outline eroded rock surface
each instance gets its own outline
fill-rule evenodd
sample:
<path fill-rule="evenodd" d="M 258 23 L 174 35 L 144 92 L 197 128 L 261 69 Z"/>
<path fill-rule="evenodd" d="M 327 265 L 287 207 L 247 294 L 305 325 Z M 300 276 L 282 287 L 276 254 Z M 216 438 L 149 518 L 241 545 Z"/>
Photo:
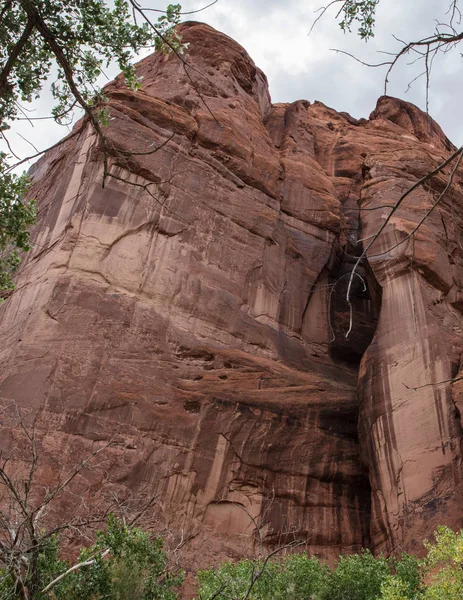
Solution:
<path fill-rule="evenodd" d="M 156 510 L 171 532 L 182 536 L 196 564 L 209 564 L 212 558 L 243 555 L 256 541 L 255 523 L 260 523 L 266 544 L 275 545 L 295 538 L 306 540 L 308 550 L 327 557 L 366 546 L 388 551 L 398 548 L 414 550 L 437 523 L 461 526 L 463 503 L 461 451 L 463 387 L 450 381 L 461 372 L 463 289 L 462 251 L 463 195 L 460 170 L 451 188 L 413 237 L 401 244 L 444 189 L 451 167 L 411 194 L 370 251 L 353 279 L 351 332 L 346 290 L 352 268 L 367 239 L 376 232 L 401 194 L 454 150 L 438 126 L 416 107 L 393 98 L 381 97 L 369 120 L 358 120 L 318 103 L 271 104 L 265 76 L 236 42 L 203 24 L 184 24 L 188 69 L 176 57 L 150 56 L 137 65 L 143 91 L 129 92 L 120 77 L 106 88 L 112 110 L 107 135 L 116 147 L 134 152 L 125 159 L 110 159 L 103 189 L 103 159 L 89 125 L 82 121 L 64 144 L 47 154 L 33 167 L 34 189 L 41 213 L 32 248 L 22 267 L 17 288 L 1 308 L 2 401 L 31 409 L 50 469 L 42 476 L 52 481 L 58 466 L 73 465 L 109 438 L 118 442 L 105 453 L 112 491 L 124 497 L 128 491 L 160 495 Z M 91 472 L 81 479 L 82 492 L 90 499 L 100 488 L 103 474 Z M 1 447 L 14 456 L 18 450 L 17 431 L 4 429 Z"/>

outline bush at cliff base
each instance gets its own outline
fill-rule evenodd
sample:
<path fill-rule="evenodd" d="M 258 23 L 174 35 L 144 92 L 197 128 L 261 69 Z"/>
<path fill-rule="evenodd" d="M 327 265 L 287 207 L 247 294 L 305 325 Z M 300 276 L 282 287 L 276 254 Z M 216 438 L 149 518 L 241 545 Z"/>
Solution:
<path fill-rule="evenodd" d="M 256 600 L 270 599 L 279 600 L 290 598 L 297 600 L 310 598 L 321 589 L 329 574 L 329 569 L 315 558 L 302 554 L 294 554 L 278 560 L 272 560 L 267 562 L 256 560 L 243 560 L 237 563 L 223 563 L 219 568 L 202 571 L 198 574 L 199 587 L 198 596 L 201 600 L 212 599 L 221 600 L 247 597 Z"/>
<path fill-rule="evenodd" d="M 428 551 L 427 557 L 422 563 L 422 571 L 426 579 L 427 585 L 422 588 L 421 593 L 414 596 L 402 589 L 396 577 L 388 578 L 382 586 L 382 595 L 379 600 L 463 600 L 463 530 L 457 534 L 449 528 L 441 526 L 434 534 L 435 540 L 434 544 L 427 541 L 423 542 Z"/>
<path fill-rule="evenodd" d="M 237 563 L 223 563 L 217 568 L 198 572 L 197 600 L 463 600 L 463 531 L 456 533 L 447 527 L 438 527 L 433 543 L 426 541 L 427 557 L 421 560 L 405 553 L 399 558 L 374 557 L 367 549 L 359 554 L 340 557 L 333 570 L 316 558 L 303 553 L 258 560 L 242 560 Z M 24 574 L 26 589 L 35 591 L 26 597 L 30 600 L 174 600 L 180 597 L 177 590 L 182 581 L 182 572 L 171 570 L 161 537 L 154 537 L 111 516 L 105 531 L 98 532 L 95 545 L 81 550 L 79 561 L 90 561 L 89 565 L 69 573 L 49 591 L 43 592 L 47 585 L 69 569 L 70 564 L 60 558 L 60 541 L 58 536 L 51 536 L 40 552 L 34 582 L 28 579 L 28 569 Z M 15 573 L 22 563 L 5 562 L 0 554 L 0 600 L 24 600 L 25 596 L 15 583 Z"/>
<path fill-rule="evenodd" d="M 201 600 L 228 600 L 232 598 L 259 600 L 281 600 L 285 599 L 298 600 L 377 600 L 381 598 L 381 587 L 388 577 L 398 581 L 407 594 L 406 599 L 411 598 L 418 591 L 420 584 L 420 562 L 415 558 L 404 554 L 398 562 L 381 556 L 376 559 L 368 550 L 363 553 L 340 557 L 336 568 L 331 570 L 317 559 L 304 554 L 290 555 L 269 562 L 245 560 L 235 563 L 224 563 L 217 569 L 210 569 L 199 573 L 198 578 L 199 583 L 198 596 Z"/>
<path fill-rule="evenodd" d="M 332 571 L 317 559 L 304 554 L 292 555 L 270 560 L 243 560 L 237 563 L 224 563 L 217 568 L 201 571 L 198 575 L 198 600 L 369 600 L 463 600 L 463 531 L 456 533 L 447 527 L 439 527 L 435 535 L 435 543 L 424 542 L 429 554 L 422 560 L 405 553 L 398 559 L 373 556 L 369 551 L 341 557 Z"/>
<path fill-rule="evenodd" d="M 23 567 L 10 561 L 0 567 L 0 600 L 71 600 L 177 600 L 175 589 L 183 580 L 183 573 L 168 568 L 168 556 L 163 547 L 163 540 L 159 537 L 153 537 L 140 529 L 128 526 L 121 520 L 110 515 L 106 530 L 98 532 L 95 544 L 81 550 L 78 563 L 87 562 L 91 563 L 68 574 L 49 590 L 45 591 L 48 585 L 70 568 L 71 564 L 60 558 L 59 536 L 50 536 L 47 543 L 41 548 L 36 568 L 22 573 L 23 587 L 18 586 L 17 570 Z"/>

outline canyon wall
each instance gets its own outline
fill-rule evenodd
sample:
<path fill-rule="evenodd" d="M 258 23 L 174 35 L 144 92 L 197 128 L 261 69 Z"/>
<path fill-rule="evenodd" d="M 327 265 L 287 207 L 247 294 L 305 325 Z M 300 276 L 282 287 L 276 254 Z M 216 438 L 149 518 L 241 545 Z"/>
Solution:
<path fill-rule="evenodd" d="M 44 462 L 41 475 L 44 486 L 107 441 L 104 469 L 84 471 L 78 487 L 89 503 L 104 489 L 123 499 L 131 493 L 159 498 L 152 510 L 165 528 L 184 541 L 195 565 L 251 551 L 261 534 L 269 547 L 301 538 L 309 551 L 329 558 L 367 546 L 380 551 L 417 550 L 436 524 L 463 525 L 463 499 L 461 449 L 463 268 L 463 171 L 457 170 L 452 186 L 413 236 L 407 237 L 444 190 L 452 165 L 409 195 L 362 261 L 352 281 L 351 311 L 345 295 L 354 263 L 402 193 L 451 154 L 454 148 L 431 118 L 409 103 L 383 96 L 369 119 L 357 120 L 314 101 L 272 105 L 265 76 L 236 42 L 202 23 L 182 25 L 184 41 L 190 43 L 183 63 L 174 56 L 152 55 L 137 64 L 144 87 L 136 93 L 126 89 L 120 76 L 106 88 L 111 114 L 105 133 L 116 151 L 106 161 L 89 124 L 83 119 L 63 143 L 46 154 L 31 170 L 40 218 L 13 292 L 0 307 L 1 403 L 27 409 L 35 425 Z M 2 428 L 1 450 L 18 462 L 28 462 L 18 426 Z"/>

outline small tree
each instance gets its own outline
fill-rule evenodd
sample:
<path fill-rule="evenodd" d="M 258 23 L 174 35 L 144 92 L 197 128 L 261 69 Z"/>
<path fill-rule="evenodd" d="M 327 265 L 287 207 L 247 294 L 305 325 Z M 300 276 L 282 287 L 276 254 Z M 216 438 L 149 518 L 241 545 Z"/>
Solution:
<path fill-rule="evenodd" d="M 41 545 L 35 569 L 29 568 L 20 583 L 13 563 L 4 564 L 0 572 L 0 599 L 5 600 L 44 600 L 48 599 L 61 600 L 173 600 L 177 598 L 174 588 L 182 582 L 182 574 L 169 572 L 167 554 L 163 549 L 163 540 L 159 537 L 152 538 L 147 532 L 128 526 L 122 520 L 110 515 L 106 530 L 97 532 L 96 544 L 81 550 L 78 562 L 72 564 L 60 558 L 59 535 L 50 536 Z"/>
<path fill-rule="evenodd" d="M 330 575 L 325 588 L 321 594 L 321 600 L 376 600 L 379 596 L 382 582 L 390 573 L 390 566 L 388 560 L 382 556 L 376 558 L 368 551 L 363 551 L 359 554 L 341 556 L 336 567 Z"/>
<path fill-rule="evenodd" d="M 168 560 L 161 537 L 153 537 L 134 526 L 156 499 L 151 498 L 138 509 L 132 518 L 128 518 L 128 504 L 115 499 L 110 502 L 105 499 L 90 510 L 75 482 L 88 469 L 96 469 L 95 463 L 114 442 L 110 441 L 100 446 L 60 478 L 54 486 L 46 487 L 41 484 L 39 473 L 43 458 L 34 425 L 26 426 L 26 416 L 14 404 L 3 410 L 3 425 L 9 420 L 10 430 L 16 427 L 24 453 L 21 467 L 18 457 L 0 455 L 0 600 L 7 600 L 172 600 L 176 597 L 173 589 L 181 580 L 180 574 L 168 570 Z M 107 520 L 107 529 L 96 532 L 96 541 L 92 546 L 82 549 L 78 560 L 73 564 L 61 559 L 62 537 L 68 531 L 81 535 Z M 63 520 L 60 508 L 65 501 L 73 513 Z M 117 510 L 125 519 L 117 518 L 109 512 Z"/>
<path fill-rule="evenodd" d="M 457 533 L 448 527 L 440 526 L 435 533 L 435 544 L 425 541 L 425 545 L 428 550 L 428 554 L 425 563 L 428 571 L 432 573 L 439 567 L 439 571 L 430 577 L 430 582 L 427 588 L 424 596 L 425 600 L 454 600 L 458 598 L 463 598 L 463 530 Z"/>

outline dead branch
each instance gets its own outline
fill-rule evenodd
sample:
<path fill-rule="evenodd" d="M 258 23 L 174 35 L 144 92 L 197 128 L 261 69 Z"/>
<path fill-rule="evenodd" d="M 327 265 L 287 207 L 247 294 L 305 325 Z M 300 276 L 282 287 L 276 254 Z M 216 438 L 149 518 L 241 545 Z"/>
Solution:
<path fill-rule="evenodd" d="M 100 448 L 96 450 L 92 453 L 87 458 L 80 462 L 78 466 L 68 475 L 64 481 L 55 488 L 52 492 L 47 494 L 40 508 L 41 508 L 47 505 L 51 502 L 57 497 L 59 493 L 69 486 L 69 485 L 75 478 L 91 461 L 95 457 L 106 450 L 110 446 L 114 444 L 114 440 L 110 440 Z M 36 509 L 33 514 L 34 514 L 40 509 Z"/>
<path fill-rule="evenodd" d="M 459 376 L 459 377 L 452 378 L 436 382 L 429 383 L 414 387 L 413 386 L 409 386 L 403 382 L 402 383 L 406 389 L 416 391 L 423 388 L 428 387 L 433 387 L 445 384 L 450 383 L 452 384 L 463 380 L 463 376 Z"/>
<path fill-rule="evenodd" d="M 331 335 L 332 335 L 331 342 L 335 342 L 336 336 L 332 325 L 331 316 L 331 306 L 332 296 L 338 283 L 345 278 L 351 275 L 350 273 L 346 273 L 338 278 L 336 282 L 333 284 L 331 286 L 328 303 L 328 323 Z M 364 279 L 361 275 L 356 272 L 355 275 L 359 278 L 363 285 L 363 291 L 365 292 L 367 289 L 366 283 Z M 349 305 L 350 311 L 350 319 L 352 319 L 352 304 Z"/>
<path fill-rule="evenodd" d="M 41 590 L 41 594 L 47 593 L 51 589 L 58 583 L 67 576 L 73 572 L 80 569 L 85 567 L 90 566 L 96 563 L 96 559 L 99 555 L 103 559 L 110 553 L 110 548 L 95 554 L 89 559 L 76 564 L 50 582 L 46 587 Z"/>
<path fill-rule="evenodd" d="M 463 151 L 460 151 L 457 162 L 455 164 L 451 172 L 450 176 L 444 189 L 439 195 L 437 199 L 434 203 L 429 210 L 427 210 L 423 216 L 417 224 L 412 230 L 406 237 L 384 251 L 380 253 L 374 254 L 370 254 L 368 258 L 378 257 L 388 253 L 404 243 L 412 237 L 418 230 L 424 222 L 430 215 L 441 201 L 445 195 L 448 191 L 453 182 L 456 172 L 461 163 L 463 156 Z"/>
<path fill-rule="evenodd" d="M 220 124 L 204 98 L 190 74 L 189 70 L 196 72 L 208 81 L 210 80 L 200 71 L 188 63 L 167 37 L 163 35 L 147 16 L 137 0 L 129 0 L 135 12 L 139 13 L 143 19 L 147 24 L 156 34 L 183 65 L 183 69 L 193 88 L 204 105 L 216 123 Z"/>
<path fill-rule="evenodd" d="M 187 15 L 196 14 L 204 11 L 209 8 L 218 3 L 219 0 L 213 0 L 212 2 L 198 9 L 187 11 L 183 11 L 178 14 L 184 15 Z M 166 14 L 168 12 L 166 10 L 151 8 L 144 7 L 140 9 L 147 12 L 151 12 L 160 13 Z"/>
<path fill-rule="evenodd" d="M 60 146 L 81 133 L 87 123 L 83 120 L 80 126 L 74 131 L 56 143 L 51 145 L 47 148 L 27 157 L 12 165 L 6 170 L 6 174 L 14 170 L 25 163 L 37 158 L 43 154 Z"/>
<path fill-rule="evenodd" d="M 332 0 L 328 5 L 319 8 L 314 11 L 316 14 L 318 11 L 319 15 L 316 18 L 311 26 L 308 34 L 306 35 L 310 36 L 318 22 L 322 19 L 325 14 L 333 5 L 337 4 L 342 3 L 342 5 L 337 14 L 335 18 L 339 18 L 338 17 L 341 12 L 346 4 L 346 0 Z"/>
<path fill-rule="evenodd" d="M 263 538 L 261 528 L 262 526 L 258 524 L 256 520 L 246 508 L 244 505 L 236 501 L 225 500 L 218 500 L 214 503 L 218 504 L 222 502 L 227 502 L 232 504 L 236 506 L 242 510 L 248 517 L 254 526 L 258 536 L 259 544 L 259 555 L 263 554 Z"/>
<path fill-rule="evenodd" d="M 460 163 L 463 152 L 463 146 L 456 150 L 445 160 L 432 171 L 428 173 L 420 179 L 403 193 L 397 201 L 377 231 L 372 236 L 370 240 L 357 259 L 350 274 L 346 296 L 346 300 L 349 305 L 352 314 L 351 292 L 353 281 L 359 266 L 366 256 L 368 258 L 368 252 L 373 245 L 377 240 L 389 223 L 392 217 L 397 211 L 408 196 L 419 187 L 431 179 L 445 168 L 449 164 L 458 157 L 458 165 Z M 353 324 L 353 320 L 351 317 L 348 330 L 345 337 L 347 338 L 352 330 Z M 451 185 L 447 185 L 443 193 L 439 196 L 438 203 L 442 199 L 444 195 L 448 190 Z M 456 168 L 453 169 L 451 177 L 453 179 Z M 423 223 L 420 222 L 419 226 Z"/>
<path fill-rule="evenodd" d="M 424 64 L 424 69 L 422 73 L 410 81 L 408 85 L 408 90 L 412 83 L 424 75 L 426 79 L 425 90 L 426 112 L 429 108 L 429 98 L 430 80 L 433 63 L 437 54 L 441 53 L 446 54 L 455 48 L 463 39 L 463 33 L 461 29 L 462 14 L 458 5 L 460 0 L 451 0 L 450 4 L 446 13 L 449 17 L 447 22 L 436 21 L 434 32 L 430 35 L 413 41 L 407 42 L 393 35 L 394 39 L 400 43 L 401 47 L 398 51 L 392 52 L 379 51 L 378 54 L 386 54 L 391 56 L 390 60 L 373 63 L 368 63 L 347 51 L 334 48 L 329 50 L 348 56 L 363 65 L 372 68 L 387 67 L 384 79 L 384 94 L 386 94 L 390 75 L 401 59 L 410 54 L 415 54 L 416 58 L 410 64 L 422 60 Z M 333 5 L 341 3 L 341 7 L 334 18 L 337 20 L 349 1 L 333 0 L 328 4 L 316 10 L 319 14 L 310 28 L 309 35 L 311 34 L 315 26 Z M 354 6 L 356 13 L 355 18 L 360 19 L 359 6 Z M 373 34 L 369 33 L 367 37 Z"/>

